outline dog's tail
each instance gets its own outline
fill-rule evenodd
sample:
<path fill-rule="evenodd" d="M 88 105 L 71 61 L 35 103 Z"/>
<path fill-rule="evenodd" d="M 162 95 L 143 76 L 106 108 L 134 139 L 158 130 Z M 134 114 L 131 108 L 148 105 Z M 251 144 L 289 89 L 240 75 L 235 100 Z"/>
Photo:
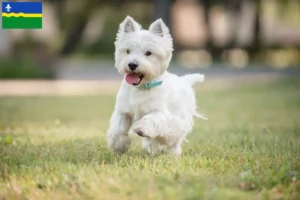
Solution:
<path fill-rule="evenodd" d="M 198 118 L 205 119 L 203 120 L 208 120 L 208 118 L 201 114 L 197 112 L 196 111 L 193 115 Z"/>
<path fill-rule="evenodd" d="M 187 75 L 181 76 L 182 79 L 188 83 L 188 84 L 192 86 L 193 85 L 197 82 L 203 82 L 205 77 L 203 74 L 189 74 Z"/>

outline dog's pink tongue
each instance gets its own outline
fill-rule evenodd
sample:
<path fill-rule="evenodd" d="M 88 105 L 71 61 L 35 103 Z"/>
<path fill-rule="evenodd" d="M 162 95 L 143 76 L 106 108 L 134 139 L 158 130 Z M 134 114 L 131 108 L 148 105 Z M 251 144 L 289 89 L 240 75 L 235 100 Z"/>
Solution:
<path fill-rule="evenodd" d="M 126 74 L 126 75 L 125 79 L 128 84 L 133 84 L 138 82 L 139 78 L 139 74 Z"/>

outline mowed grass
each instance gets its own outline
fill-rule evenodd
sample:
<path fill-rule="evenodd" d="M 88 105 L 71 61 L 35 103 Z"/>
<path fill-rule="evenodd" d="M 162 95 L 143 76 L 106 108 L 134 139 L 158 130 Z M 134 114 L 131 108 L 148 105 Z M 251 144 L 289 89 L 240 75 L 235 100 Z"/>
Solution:
<path fill-rule="evenodd" d="M 208 121 L 196 119 L 193 132 L 188 137 L 189 142 L 183 144 L 183 154 L 180 159 L 169 155 L 149 156 L 140 147 L 140 137 L 132 135 L 133 142 L 130 151 L 121 157 L 107 149 L 105 134 L 115 100 L 115 95 L 108 96 L 98 95 L 94 96 L 44 97 L 0 97 L 0 199 L 165 199 L 299 199 L 300 181 L 300 80 L 290 79 L 261 84 L 247 84 L 240 83 L 221 87 L 212 87 L 212 83 L 196 86 L 199 108 L 209 119 Z"/>

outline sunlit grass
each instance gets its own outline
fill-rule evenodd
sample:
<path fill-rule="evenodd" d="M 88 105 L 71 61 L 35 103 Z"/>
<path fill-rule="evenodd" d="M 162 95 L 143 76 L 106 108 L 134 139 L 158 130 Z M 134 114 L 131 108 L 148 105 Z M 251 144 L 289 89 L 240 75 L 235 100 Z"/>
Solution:
<path fill-rule="evenodd" d="M 206 89 L 210 86 L 197 86 L 197 92 L 199 108 L 209 119 L 208 121 L 196 120 L 193 133 L 188 137 L 189 143 L 183 143 L 183 156 L 179 159 L 166 155 L 150 157 L 140 148 L 140 138 L 134 135 L 132 147 L 126 155 L 118 156 L 106 148 L 105 133 L 115 100 L 115 96 L 55 97 L 0 97 L 0 199 L 164 199 L 273 199 L 283 197 L 287 199 L 299 199 L 300 157 L 300 80 L 285 80 L 270 84 L 240 84 L 220 89 Z"/>

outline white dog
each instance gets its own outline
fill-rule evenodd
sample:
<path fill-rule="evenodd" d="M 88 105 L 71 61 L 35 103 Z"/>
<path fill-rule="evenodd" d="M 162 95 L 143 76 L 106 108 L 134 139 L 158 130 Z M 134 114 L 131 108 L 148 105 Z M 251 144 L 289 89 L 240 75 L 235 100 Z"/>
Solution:
<path fill-rule="evenodd" d="M 192 88 L 193 83 L 204 81 L 204 75 L 200 74 L 193 74 L 180 77 L 171 73 L 167 72 L 173 49 L 172 38 L 167 27 L 161 19 L 157 20 L 150 25 L 149 30 L 142 30 L 140 25 L 131 18 L 128 15 L 120 25 L 115 44 L 115 66 L 121 74 L 125 76 L 117 95 L 115 108 L 110 121 L 110 126 L 107 132 L 107 138 L 109 147 L 119 153 L 124 153 L 129 149 L 131 141 L 128 135 L 129 131 L 131 130 L 143 138 L 142 147 L 146 149 L 151 155 L 162 151 L 176 155 L 181 155 L 181 145 L 187 134 L 191 132 L 193 127 L 193 117 L 195 116 L 207 119 L 196 112 L 196 103 L 195 94 Z"/>

